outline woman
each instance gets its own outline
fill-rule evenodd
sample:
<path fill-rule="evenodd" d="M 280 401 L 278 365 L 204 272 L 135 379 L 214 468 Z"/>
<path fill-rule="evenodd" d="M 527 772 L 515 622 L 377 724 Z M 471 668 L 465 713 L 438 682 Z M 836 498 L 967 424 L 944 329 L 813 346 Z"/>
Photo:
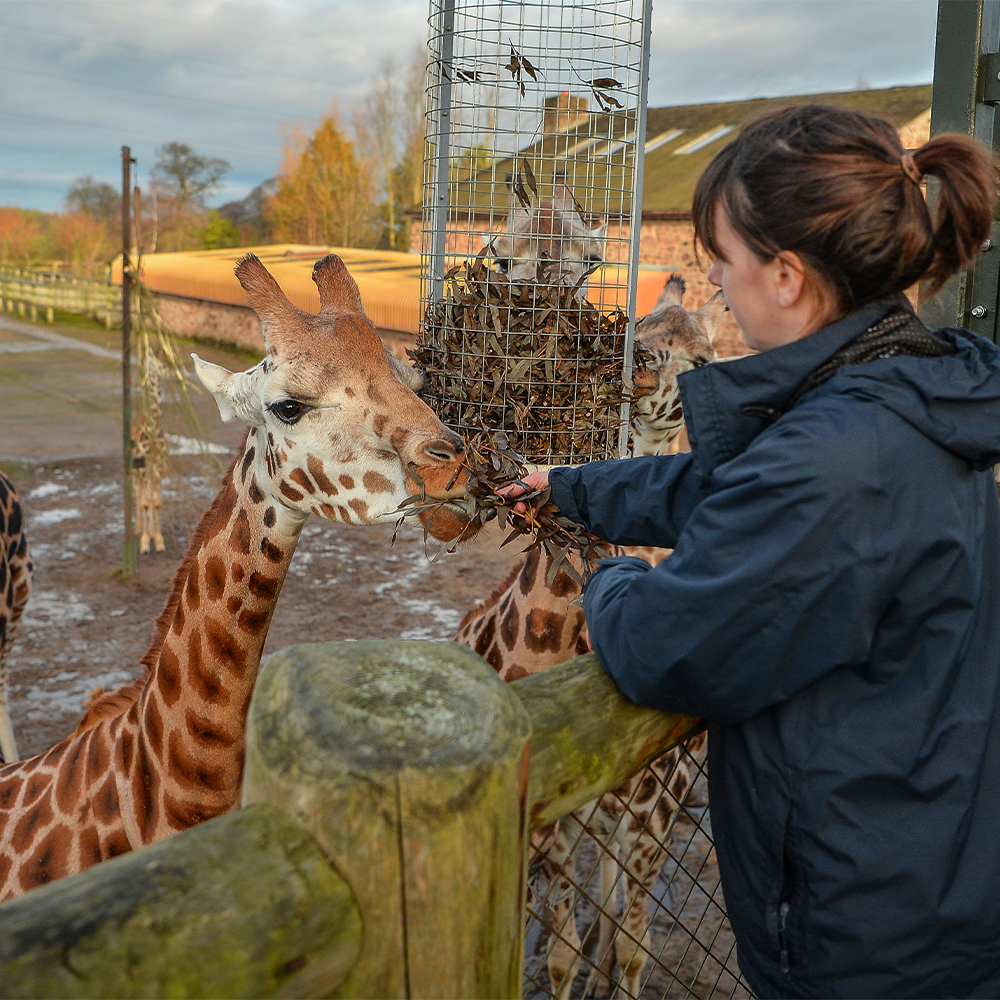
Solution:
<path fill-rule="evenodd" d="M 928 331 L 914 316 L 901 292 L 922 278 L 935 288 L 971 259 L 990 230 L 996 175 L 986 155 L 965 137 L 941 136 L 907 156 L 891 124 L 841 108 L 809 106 L 783 110 L 750 126 L 718 155 L 699 182 L 694 207 L 696 238 L 714 259 L 708 278 L 722 288 L 747 343 L 761 353 L 680 376 L 692 454 L 602 463 L 527 477 L 532 489 L 549 482 L 562 512 L 611 542 L 675 548 L 656 568 L 632 557 L 603 561 L 585 589 L 585 611 L 594 648 L 626 696 L 642 705 L 700 715 L 709 721 L 710 802 L 724 892 L 745 976 L 759 997 L 1000 996 L 1000 509 L 991 466 L 1000 460 L 1000 349 L 966 330 Z M 919 184 L 928 173 L 940 181 L 939 213 L 932 223 Z"/>

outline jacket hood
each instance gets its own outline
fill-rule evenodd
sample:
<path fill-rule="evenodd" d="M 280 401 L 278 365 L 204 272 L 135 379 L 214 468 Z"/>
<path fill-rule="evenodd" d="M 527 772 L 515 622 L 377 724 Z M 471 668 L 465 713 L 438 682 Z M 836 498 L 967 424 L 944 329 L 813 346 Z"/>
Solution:
<path fill-rule="evenodd" d="M 796 406 L 829 394 L 849 395 L 885 406 L 934 442 L 982 471 L 1000 461 L 1000 347 L 967 330 L 946 328 L 937 332 L 955 346 L 955 353 L 930 359 L 903 355 L 842 367 L 825 383 L 803 396 Z M 679 376 L 683 408 L 698 471 L 703 476 L 742 452 L 758 434 L 775 422 L 761 412 L 781 413 L 800 384 L 824 361 L 899 305 L 898 298 L 870 304 L 798 341 L 758 354 L 697 369 Z"/>
<path fill-rule="evenodd" d="M 1000 348 L 984 338 L 965 330 L 948 328 L 937 331 L 956 347 L 955 353 L 936 358 L 899 356 L 841 369 L 829 384 L 830 390 L 877 402 L 896 414 L 938 445 L 964 459 L 977 470 L 985 470 L 1000 461 Z"/>

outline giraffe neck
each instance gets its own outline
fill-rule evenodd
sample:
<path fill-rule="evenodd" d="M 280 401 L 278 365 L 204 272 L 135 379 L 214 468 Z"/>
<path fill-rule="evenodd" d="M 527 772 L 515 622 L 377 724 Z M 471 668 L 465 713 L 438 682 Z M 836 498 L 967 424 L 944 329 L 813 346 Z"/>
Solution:
<path fill-rule="evenodd" d="M 252 430 L 218 497 L 195 533 L 187 556 L 176 577 L 173 592 L 160 622 L 161 646 L 153 645 L 145 660 L 151 670 L 139 698 L 122 719 L 116 740 L 115 767 L 123 826 L 133 849 L 238 806 L 241 789 L 247 712 L 272 614 L 305 518 L 266 493 L 260 485 L 271 480 L 260 472 L 265 460 Z"/>
<path fill-rule="evenodd" d="M 683 425 L 683 418 L 664 427 L 655 427 L 641 420 L 634 420 L 633 425 L 633 457 L 639 457 L 664 454 L 670 445 L 678 435 Z"/>

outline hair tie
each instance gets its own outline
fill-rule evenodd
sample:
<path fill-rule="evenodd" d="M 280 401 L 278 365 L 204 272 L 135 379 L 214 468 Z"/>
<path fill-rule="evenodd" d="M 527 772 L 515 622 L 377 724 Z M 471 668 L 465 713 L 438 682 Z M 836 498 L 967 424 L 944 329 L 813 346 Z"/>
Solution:
<path fill-rule="evenodd" d="M 903 173 L 909 180 L 918 185 L 922 182 L 923 175 L 911 154 L 904 154 L 900 160 L 900 165 Z"/>

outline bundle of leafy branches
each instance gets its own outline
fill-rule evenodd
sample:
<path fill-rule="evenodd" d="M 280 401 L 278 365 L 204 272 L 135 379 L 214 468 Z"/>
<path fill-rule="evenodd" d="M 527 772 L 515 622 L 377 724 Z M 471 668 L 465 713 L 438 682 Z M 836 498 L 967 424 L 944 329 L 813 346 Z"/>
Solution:
<path fill-rule="evenodd" d="M 610 457 L 617 450 L 621 404 L 627 397 L 622 378 L 628 317 L 618 309 L 605 315 L 577 295 L 586 275 L 573 287 L 553 283 L 548 273 L 557 262 L 541 262 L 537 282 L 511 283 L 501 272 L 491 269 L 485 259 L 488 246 L 476 258 L 448 270 L 446 295 L 428 307 L 417 348 L 409 354 L 427 378 L 425 397 L 445 423 L 466 434 L 486 427 L 504 431 L 517 449 L 532 463 L 563 464 Z"/>
<path fill-rule="evenodd" d="M 466 438 L 463 466 L 467 473 L 467 493 L 463 502 L 469 515 L 469 524 L 458 537 L 450 541 L 435 554 L 432 561 L 455 549 L 483 525 L 495 519 L 503 530 L 509 530 L 500 548 L 519 538 L 529 540 L 524 552 L 533 548 L 544 549 L 551 557 L 547 579 L 550 585 L 561 568 L 581 587 L 599 560 L 608 556 L 607 544 L 575 522 L 564 517 L 550 498 L 551 488 L 526 492 L 514 498 L 502 495 L 500 490 L 521 480 L 527 473 L 524 457 L 512 450 L 505 434 L 483 432 Z M 420 492 L 405 499 L 399 506 L 401 517 L 397 527 L 411 514 L 443 506 L 448 501 L 436 500 L 427 496 L 421 484 Z M 582 567 L 582 573 L 578 571 L 569 555 L 574 555 Z M 411 476 L 420 484 L 415 468 L 410 465 Z M 513 508 L 523 503 L 527 509 L 521 513 Z"/>

